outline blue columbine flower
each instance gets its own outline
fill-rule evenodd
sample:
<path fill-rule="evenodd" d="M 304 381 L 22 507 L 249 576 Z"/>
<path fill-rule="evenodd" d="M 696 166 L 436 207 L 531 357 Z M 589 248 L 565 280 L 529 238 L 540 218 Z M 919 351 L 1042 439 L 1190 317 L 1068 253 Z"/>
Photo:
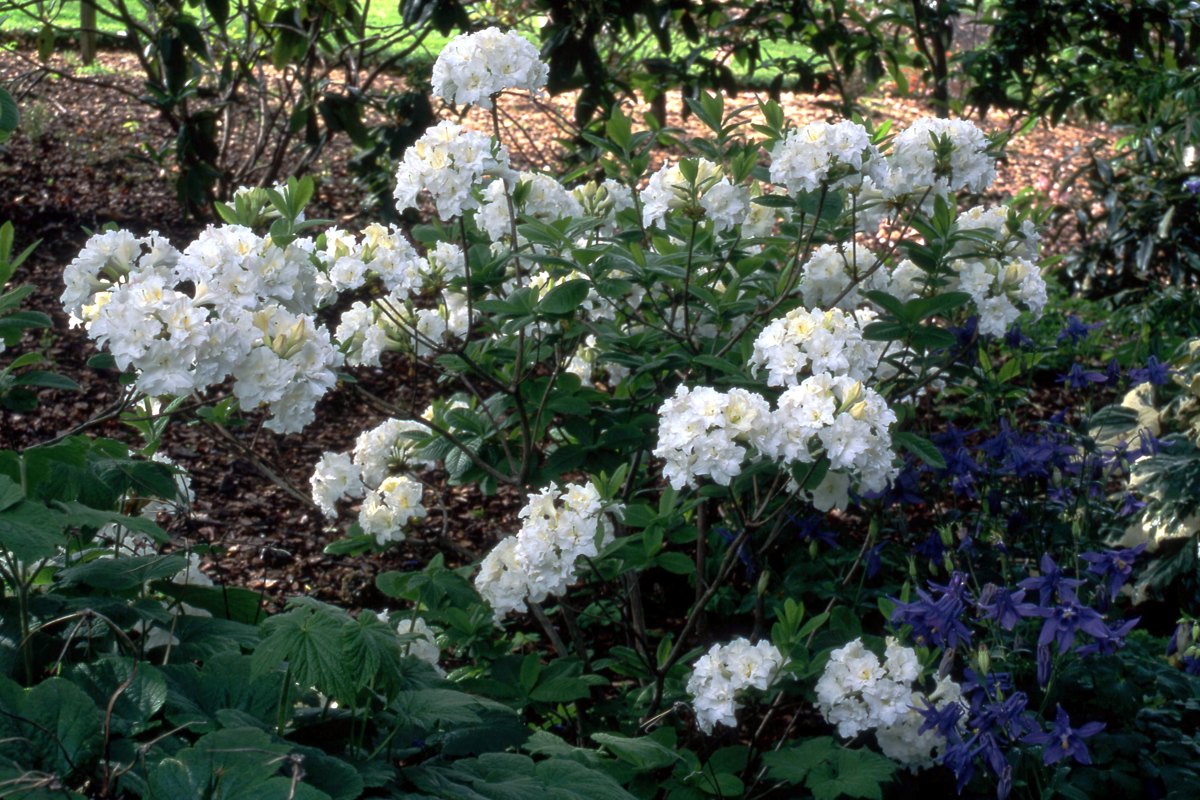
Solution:
<path fill-rule="evenodd" d="M 1031 348 L 1036 344 L 1031 338 L 1023 333 L 1019 322 L 1012 325 L 1005 334 L 1004 341 L 1007 347 L 1011 349 L 1026 349 Z"/>
<path fill-rule="evenodd" d="M 1079 557 L 1090 564 L 1088 572 L 1099 576 L 1101 580 L 1107 582 L 1109 600 L 1115 599 L 1120 590 L 1130 578 L 1134 561 L 1145 549 L 1148 544 L 1142 543 L 1133 548 L 1082 553 Z"/>
<path fill-rule="evenodd" d="M 1192 195 L 1200 194 L 1200 176 L 1191 176 L 1183 181 L 1182 186 L 1182 190 Z"/>
<path fill-rule="evenodd" d="M 1100 613 L 1071 599 L 1064 602 L 1054 608 L 1038 610 L 1038 615 L 1046 618 L 1037 643 L 1039 647 L 1046 647 L 1053 641 L 1059 653 L 1065 652 L 1073 645 L 1077 632 L 1083 631 L 1098 639 L 1106 639 L 1109 635 L 1109 630 Z"/>
<path fill-rule="evenodd" d="M 1031 603 L 1024 603 L 1025 590 L 1021 589 L 1013 591 L 989 583 L 983 590 L 978 606 L 984 613 L 986 618 L 997 621 L 1005 630 L 1011 631 L 1022 618 L 1037 615 L 1038 606 Z"/>
<path fill-rule="evenodd" d="M 942 590 L 941 596 L 936 598 L 921 589 L 916 590 L 920 600 L 909 603 L 898 603 L 890 619 L 894 625 L 908 624 L 912 627 L 915 641 L 922 645 L 932 644 L 941 648 L 956 647 L 959 643 L 969 646 L 971 641 L 971 631 L 960 618 L 968 596 L 960 573 L 955 573 L 948 585 L 943 588 L 931 583 L 931 588 Z"/>
<path fill-rule="evenodd" d="M 1152 354 L 1148 359 L 1145 368 L 1135 368 L 1130 370 L 1129 375 L 1131 381 L 1134 385 L 1147 382 L 1153 385 L 1164 385 L 1169 382 L 1172 370 Z"/>
<path fill-rule="evenodd" d="M 1075 588 L 1082 584 L 1081 580 L 1067 578 L 1065 572 L 1057 566 L 1049 554 L 1043 554 L 1040 563 L 1041 575 L 1024 579 L 1018 584 L 1021 589 L 1039 592 L 1039 606 L 1048 607 L 1052 597 L 1057 597 L 1061 601 L 1076 601 Z"/>
<path fill-rule="evenodd" d="M 1088 722 L 1078 728 L 1072 728 L 1067 712 L 1059 704 L 1054 725 L 1049 733 L 1040 731 L 1028 734 L 1021 740 L 1027 743 L 1044 745 L 1044 763 L 1048 765 L 1056 763 L 1069 755 L 1078 763 L 1088 765 L 1092 764 L 1090 755 L 1083 740 L 1094 736 L 1105 728 L 1105 724 L 1101 722 Z"/>
<path fill-rule="evenodd" d="M 1103 327 L 1103 323 L 1086 324 L 1077 316 L 1073 314 L 1067 316 L 1066 325 L 1058 334 L 1057 341 L 1059 343 L 1069 340 L 1072 345 L 1076 345 L 1087 338 L 1093 330 Z"/>
<path fill-rule="evenodd" d="M 1073 363 L 1068 373 L 1059 375 L 1059 382 L 1066 383 L 1071 389 L 1078 390 L 1085 389 L 1091 383 L 1097 383 L 1104 384 L 1108 382 L 1108 376 L 1104 373 L 1087 370 L 1079 363 Z"/>

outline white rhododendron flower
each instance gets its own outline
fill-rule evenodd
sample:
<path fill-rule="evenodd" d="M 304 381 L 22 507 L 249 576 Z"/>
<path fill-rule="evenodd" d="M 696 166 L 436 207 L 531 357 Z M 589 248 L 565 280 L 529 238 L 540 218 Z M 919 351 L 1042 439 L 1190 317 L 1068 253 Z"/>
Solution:
<path fill-rule="evenodd" d="M 995 159 L 987 153 L 988 143 L 983 133 L 971 121 L 933 118 L 922 118 L 897 136 L 888 161 L 893 177 L 884 180 L 896 194 L 919 194 L 929 189 L 932 194 L 946 195 L 964 189 L 978 193 L 984 191 L 995 179 Z M 950 150 L 947 158 L 939 158 L 935 140 L 944 138 L 950 142 Z"/>
<path fill-rule="evenodd" d="M 694 160 L 697 172 L 694 184 L 689 182 L 678 164 L 666 164 L 651 176 L 647 185 L 641 192 L 643 223 L 646 227 L 664 224 L 668 212 L 683 209 L 694 202 L 713 223 L 715 231 L 726 230 L 741 222 L 749 210 L 749 192 L 744 186 L 734 186 L 724 174 L 720 166 L 702 158 Z"/>
<path fill-rule="evenodd" d="M 486 177 L 504 179 L 510 175 L 508 150 L 485 134 L 465 129 L 451 121 L 443 121 L 428 131 L 405 152 L 396 174 L 397 185 L 394 194 L 398 210 L 417 206 L 417 195 L 424 189 L 432 196 L 440 219 L 447 220 L 480 206 L 472 190 Z"/>
<path fill-rule="evenodd" d="M 428 514 L 422 504 L 423 488 L 422 484 L 402 475 L 386 477 L 376 489 L 367 492 L 358 517 L 358 521 L 364 532 L 373 536 L 379 545 L 402 541 L 405 537 L 404 529 L 410 521 L 423 518 Z"/>
<path fill-rule="evenodd" d="M 407 616 L 400 619 L 396 626 L 397 634 L 405 639 L 399 644 L 404 655 L 413 657 L 430 664 L 440 676 L 445 677 L 445 670 L 439 665 L 440 651 L 434 630 L 420 617 L 412 618 Z M 380 620 L 387 621 L 386 614 L 380 614 Z"/>
<path fill-rule="evenodd" d="M 737 693 L 747 689 L 767 690 L 784 664 L 783 654 L 766 639 L 752 645 L 746 638 L 738 638 L 725 645 L 716 644 L 695 662 L 686 690 L 693 698 L 697 724 L 704 733 L 711 733 L 716 724 L 736 727 L 736 712 L 740 706 L 736 701 Z"/>
<path fill-rule="evenodd" d="M 496 622 L 502 620 L 508 613 L 525 611 L 529 602 L 541 602 L 551 595 L 561 595 L 576 579 L 576 562 L 580 557 L 597 557 L 600 547 L 611 540 L 613 527 L 606 513 L 616 509 L 604 507 L 595 485 L 589 484 L 569 484 L 561 490 L 549 487 L 528 496 L 528 501 L 518 514 L 524 521 L 519 532 L 501 541 L 485 558 L 475 579 L 475 586 L 494 611 Z"/>
<path fill-rule="evenodd" d="M 740 474 L 749 446 L 760 452 L 765 449 L 764 443 L 770 432 L 771 414 L 768 402 L 759 395 L 742 389 L 721 392 L 709 387 L 690 388 L 680 385 L 673 396 L 665 400 L 658 412 L 660 422 L 658 442 L 653 454 L 665 461 L 663 472 L 674 488 L 695 487 L 698 477 L 708 477 L 718 484 L 728 486 L 733 477 Z"/>
<path fill-rule="evenodd" d="M 888 344 L 864 339 L 862 329 L 875 319 L 875 313 L 865 310 L 849 313 L 836 308 L 827 310 L 797 308 L 768 324 L 755 340 L 749 365 L 767 370 L 768 386 L 794 386 L 801 380 L 804 372 L 841 374 L 860 381 L 868 380 L 874 375 Z"/>
<path fill-rule="evenodd" d="M 864 175 L 876 175 L 880 169 L 881 155 L 871 142 L 869 134 L 861 124 L 845 120 L 835 124 L 817 121 L 790 132 L 774 146 L 771 152 L 770 178 L 773 183 L 786 187 L 790 193 L 815 191 L 825 184 L 834 189 L 861 185 Z"/>
<path fill-rule="evenodd" d="M 915 771 L 933 766 L 948 743 L 936 728 L 920 733 L 924 718 L 917 709 L 942 707 L 959 701 L 962 689 L 949 678 L 940 679 L 934 692 L 926 694 L 912 687 L 920 676 L 920 665 L 914 650 L 900 645 L 894 637 L 887 637 L 883 663 L 859 638 L 832 652 L 816 688 L 817 708 L 828 723 L 836 726 L 840 737 L 851 739 L 866 731 L 873 731 L 884 754 Z"/>
<path fill-rule="evenodd" d="M 492 96 L 507 89 L 521 89 L 534 93 L 545 87 L 549 75 L 548 66 L 540 60 L 537 48 L 527 40 L 515 32 L 503 32 L 493 26 L 475 33 L 460 35 L 446 45 L 437 58 L 432 73 L 433 94 L 457 105 L 476 105 L 485 109 L 492 109 Z"/>
<path fill-rule="evenodd" d="M 514 187 L 526 187 L 526 193 L 517 210 L 518 215 L 548 223 L 583 216 L 583 207 L 576 197 L 551 176 L 538 173 L 522 172 L 515 178 Z M 484 200 L 476 216 L 476 223 L 494 242 L 512 237 L 512 222 L 509 210 L 509 200 L 505 183 L 495 180 L 484 190 Z"/>
<path fill-rule="evenodd" d="M 875 255 L 864 246 L 835 246 L 827 244 L 817 248 L 804 266 L 799 288 L 804 305 L 810 308 L 829 308 L 834 307 L 850 312 L 863 303 L 862 292 L 888 289 L 889 273 L 884 269 Z"/>
<path fill-rule="evenodd" d="M 297 239 L 282 247 L 242 226 L 210 226 L 180 254 L 157 235 L 140 239 L 128 235 L 103 234 L 93 237 L 64 273 L 67 289 L 62 298 L 68 313 L 84 321 L 90 336 L 110 351 L 118 367 L 136 372 L 136 387 L 149 398 L 186 396 L 233 377 L 233 393 L 245 411 L 267 404 L 271 413 L 265 427 L 283 433 L 298 431 L 315 417 L 315 402 L 334 386 L 343 357 L 333 346 L 326 329 L 315 322 L 316 290 L 319 275 L 312 240 Z"/>
<path fill-rule="evenodd" d="M 353 462 L 348 454 L 342 453 L 325 452 L 316 465 L 310 480 L 311 493 L 314 501 L 327 518 L 337 517 L 336 502 L 347 497 L 354 498 L 361 497 L 365 490 L 361 477 L 361 472 Z"/>
<path fill-rule="evenodd" d="M 981 335 L 1003 336 L 1020 315 L 1022 305 L 1038 318 L 1047 303 L 1047 287 L 1039 269 L 1029 261 L 1019 258 L 1006 261 L 987 259 L 967 262 L 960 267 L 957 284 L 962 291 L 970 294 L 979 312 L 979 331 Z"/>

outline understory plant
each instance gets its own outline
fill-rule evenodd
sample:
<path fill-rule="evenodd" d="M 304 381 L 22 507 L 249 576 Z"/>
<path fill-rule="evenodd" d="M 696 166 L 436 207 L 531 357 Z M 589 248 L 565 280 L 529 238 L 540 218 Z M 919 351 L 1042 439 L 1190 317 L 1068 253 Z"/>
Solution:
<path fill-rule="evenodd" d="M 5 751 L 17 776 L 35 770 L 72 789 L 155 797 L 235 785 L 230 771 L 244 768 L 260 796 L 497 798 L 542 791 L 556 797 L 752 797 L 803 792 L 827 798 L 923 790 L 986 796 L 1088 796 L 1112 778 L 1166 796 L 1193 777 L 1195 686 L 1138 627 L 1124 596 L 1143 551 L 1106 542 L 1126 498 L 1115 490 L 1149 440 L 1096 441 L 1061 418 L 1038 420 L 1026 403 L 1049 350 L 1087 338 L 1088 324 L 1072 317 L 1052 345 L 1029 338 L 1049 301 L 1038 263 L 1038 227 L 1025 211 L 978 201 L 995 176 L 996 145 L 968 121 L 921 119 L 902 131 L 850 121 L 791 126 L 777 105 L 728 110 L 719 96 L 701 96 L 690 108 L 710 129 L 663 160 L 654 145 L 672 132 L 640 130 L 618 110 L 590 143 L 604 154 L 594 171 L 563 177 L 517 170 L 499 136 L 499 106 L 511 90 L 539 91 L 549 71 L 521 37 L 487 29 L 450 45 L 433 69 L 434 90 L 452 103 L 491 110 L 493 134 L 440 121 L 406 152 L 395 176 L 398 208 L 421 207 L 432 221 L 408 231 L 376 225 L 351 233 L 303 216 L 311 182 L 238 192 L 210 228 L 181 250 L 159 236 L 112 230 L 95 236 L 65 271 L 64 307 L 112 357 L 157 424 L 184 413 L 181 398 L 203 401 L 207 420 L 247 416 L 280 435 L 302 431 L 327 393 L 346 390 L 390 416 L 344 452 L 326 452 L 311 473 L 312 502 L 347 534 L 330 552 L 371 552 L 452 527 L 450 494 L 462 484 L 523 499 L 508 535 L 459 569 L 438 558 L 418 570 L 380 574 L 377 587 L 404 608 L 386 620 L 301 599 L 265 621 L 247 595 L 176 580 L 182 560 L 129 571 L 117 587 L 98 554 L 91 584 L 68 572 L 109 522 L 135 531 L 125 485 L 91 504 L 67 494 L 76 483 L 31 490 L 22 466 L 39 448 L 9 457 L 10 507 L 41 515 L 102 508 L 111 516 L 55 519 L 62 536 L 32 552 L 12 551 L 6 585 L 23 606 L 62 596 L 121 620 L 86 618 L 104 650 L 167 682 L 167 701 L 139 704 L 143 728 L 97 724 L 73 738 L 93 748 L 67 764 Z M 71 632 L 59 661 L 37 659 L 25 634 L 16 649 L 27 655 L 15 739 L 40 736 L 47 674 L 92 657 L 84 638 Z M 436 374 L 435 396 L 378 397 L 353 379 L 354 370 L 387 369 L 402 355 Z M 186 646 L 191 605 L 232 626 L 220 644 Z M 109 719 L 136 679 L 129 665 L 102 691 Z M 1090 384 L 1089 366 L 1065 350 L 1073 383 Z M 71 623 L 26 613 L 28 632 Z"/>

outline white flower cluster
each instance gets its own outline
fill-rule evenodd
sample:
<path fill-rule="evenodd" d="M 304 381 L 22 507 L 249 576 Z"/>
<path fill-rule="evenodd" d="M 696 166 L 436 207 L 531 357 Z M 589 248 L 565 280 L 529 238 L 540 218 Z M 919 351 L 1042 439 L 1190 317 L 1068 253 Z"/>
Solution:
<path fill-rule="evenodd" d="M 741 223 L 749 211 L 749 192 L 744 186 L 734 186 L 718 165 L 705 159 L 695 159 L 696 173 L 694 184 L 686 178 L 679 164 L 666 164 L 651 176 L 647 185 L 641 192 L 643 223 L 646 227 L 663 224 L 668 212 L 693 207 L 713 222 L 714 231 L 721 232 Z"/>
<path fill-rule="evenodd" d="M 354 246 L 338 260 L 362 260 L 369 272 L 380 276 L 390 291 L 388 295 L 369 303 L 356 301 L 342 314 L 334 337 L 345 352 L 347 362 L 352 365 L 379 366 L 384 350 L 403 350 L 422 356 L 432 352 L 447 339 L 466 335 L 469 323 L 466 293 L 449 288 L 448 283 L 465 275 L 465 260 L 461 247 L 452 243 L 440 242 L 423 257 L 418 256 L 401 236 L 395 233 L 372 239 L 369 228 L 361 246 Z M 439 302 L 431 306 L 415 307 L 414 299 L 422 295 L 435 295 Z M 388 265 L 404 264 L 386 275 L 377 264 L 381 259 Z M 404 241 L 403 246 L 397 246 L 393 240 Z"/>
<path fill-rule="evenodd" d="M 933 766 L 946 745 L 945 738 L 934 729 L 919 733 L 924 718 L 916 709 L 939 706 L 960 701 L 961 688 L 949 678 L 939 679 L 935 691 L 927 695 L 912 687 L 920 676 L 920 666 L 914 650 L 899 645 L 893 637 L 888 637 L 883 662 L 857 638 L 833 652 L 816 687 L 817 707 L 827 722 L 836 726 L 840 736 L 849 739 L 872 729 L 884 754 L 914 770 Z"/>
<path fill-rule="evenodd" d="M 878 176 L 881 160 L 880 153 L 871 142 L 870 136 L 862 124 L 846 121 L 833 124 L 817 120 L 790 132 L 771 149 L 770 181 L 783 186 L 791 193 L 815 191 L 824 184 L 833 189 L 860 185 L 865 174 Z"/>
<path fill-rule="evenodd" d="M 468 130 L 450 121 L 442 121 L 428 131 L 405 152 L 396 174 L 397 185 L 394 194 L 398 210 L 417 206 L 417 195 L 424 189 L 432 196 L 440 219 L 447 220 L 480 206 L 472 190 L 485 177 L 508 179 L 511 173 L 508 150 L 485 134 Z"/>
<path fill-rule="evenodd" d="M 846 310 L 852 310 L 863 303 L 862 293 L 866 291 L 888 291 L 890 287 L 890 275 L 872 252 L 862 245 L 835 245 L 825 244 L 816 249 L 805 264 L 798 288 L 804 305 L 810 308 L 825 308 L 834 307 Z"/>
<path fill-rule="evenodd" d="M 1047 288 L 1039 269 L 1027 259 L 1015 259 L 1004 262 L 988 259 L 968 262 L 959 270 L 958 283 L 961 290 L 970 294 L 979 312 L 979 332 L 983 335 L 1003 336 L 1020 315 L 1022 306 L 1039 317 L 1047 302 Z"/>
<path fill-rule="evenodd" d="M 956 272 L 948 287 L 969 293 L 979 313 L 979 332 L 984 335 L 1002 336 L 1017 319 L 1023 308 L 1039 317 L 1047 302 L 1047 286 L 1037 266 L 1039 237 L 1033 222 L 1026 219 L 1019 225 L 1010 222 L 1009 211 L 1002 207 L 987 208 L 978 206 L 959 215 L 955 222 L 955 231 L 961 237 L 951 252 Z"/>
<path fill-rule="evenodd" d="M 613 527 L 606 515 L 606 509 L 595 486 L 590 482 L 584 485 L 568 484 L 563 491 L 550 486 L 528 497 L 528 501 L 518 514 L 524 521 L 519 532 L 502 540 L 484 559 L 474 582 L 477 590 L 493 609 L 497 623 L 512 611 L 524 612 L 528 602 L 540 603 L 549 596 L 561 594 L 576 580 L 575 562 L 581 557 L 595 557 L 612 536 Z"/>
<path fill-rule="evenodd" d="M 747 444 L 762 454 L 769 450 L 766 442 L 772 427 L 771 409 L 767 401 L 758 394 L 736 388 L 724 393 L 709 387 L 688 388 L 680 385 L 673 396 L 666 399 L 657 412 L 660 420 L 658 444 L 652 454 L 664 460 L 663 474 L 676 489 L 696 485 L 696 478 L 707 476 L 720 485 L 729 485 L 731 479 L 740 473 L 747 454 Z"/>
<path fill-rule="evenodd" d="M 770 456 L 787 464 L 813 462 L 818 447 L 830 461 L 832 470 L 853 473 L 861 489 L 870 493 L 883 491 L 898 472 L 891 444 L 890 426 L 896 422 L 896 415 L 877 392 L 846 375 L 831 376 L 827 373 L 817 373 L 785 391 L 778 400 L 769 442 Z"/>
<path fill-rule="evenodd" d="M 313 242 L 300 238 L 283 248 L 241 226 L 210 226 L 181 254 L 157 234 L 138 239 L 124 230 L 93 236 L 64 272 L 66 287 L 61 299 L 71 317 L 84 323 L 92 339 L 107 347 L 120 369 L 136 369 L 138 390 L 151 397 L 188 395 L 233 376 L 233 392 L 245 410 L 268 404 L 272 415 L 265 426 L 283 433 L 299 431 L 314 418 L 315 402 L 336 383 L 335 371 L 343 362 L 325 330 L 314 322 L 316 290 L 321 275 L 312 256 Z"/>
<path fill-rule="evenodd" d="M 519 215 L 545 222 L 551 222 L 583 215 L 583 208 L 578 199 L 551 176 L 523 171 L 515 178 L 514 187 L 526 187 L 524 197 L 517 211 Z M 484 191 L 484 200 L 475 218 L 476 225 L 495 242 L 511 237 L 512 228 L 506 184 L 502 181 L 492 181 Z"/>
<path fill-rule="evenodd" d="M 414 456 L 412 433 L 427 430 L 419 422 L 391 419 L 359 435 L 353 454 L 326 452 L 318 462 L 310 479 L 313 500 L 329 519 L 337 516 L 336 504 L 342 499 L 363 497 L 358 516 L 358 524 L 381 545 L 405 540 L 404 530 L 410 522 L 425 517 L 428 513 L 422 503 L 423 487 L 421 483 L 405 475 L 390 475 L 393 468 L 433 465 Z"/>
<path fill-rule="evenodd" d="M 801 375 L 807 368 L 814 374 L 823 372 L 845 375 L 860 381 L 868 380 L 875 374 L 886 348 L 886 343 L 863 339 L 862 329 L 875 319 L 875 313 L 866 308 L 847 313 L 837 308 L 826 310 L 797 308 L 769 323 L 756 338 L 749 364 L 753 367 L 766 369 L 768 386 L 795 386 L 801 379 Z"/>
<path fill-rule="evenodd" d="M 548 66 L 540 60 L 538 51 L 530 42 L 515 32 L 503 32 L 493 26 L 475 33 L 460 35 L 448 43 L 438 56 L 432 72 L 433 94 L 457 105 L 476 105 L 485 109 L 492 109 L 492 96 L 507 89 L 523 89 L 533 93 L 545 87 L 549 75 Z"/>
<path fill-rule="evenodd" d="M 413 657 L 430 664 L 440 677 L 445 677 L 445 670 L 439 665 L 440 655 L 440 649 L 437 643 L 435 631 L 420 617 L 412 618 L 407 616 L 399 620 L 396 626 L 397 635 L 404 637 L 401 647 L 404 655 Z M 386 620 L 386 615 L 380 615 L 381 619 Z"/>
<path fill-rule="evenodd" d="M 969 120 L 921 118 L 897 136 L 892 148 L 889 164 L 894 177 L 888 181 L 892 186 L 904 185 L 906 193 L 917 194 L 928 188 L 935 194 L 946 195 L 964 188 L 976 193 L 984 191 L 996 178 L 994 158 L 988 154 L 988 143 L 983 133 Z M 935 139 L 946 139 L 951 145 L 948 158 L 939 158 Z"/>
<path fill-rule="evenodd" d="M 706 734 L 710 734 L 716 724 L 737 727 L 736 712 L 741 706 L 735 701 L 737 693 L 747 689 L 767 690 L 784 664 L 783 654 L 766 639 L 753 645 L 745 638 L 738 638 L 726 645 L 716 644 L 695 662 L 686 689 L 693 698 L 697 724 Z"/>
<path fill-rule="evenodd" d="M 663 474 L 675 489 L 695 486 L 699 477 L 707 477 L 724 486 L 741 472 L 750 446 L 756 458 L 765 458 L 787 464 L 814 462 L 820 452 L 828 457 L 833 471 L 855 474 L 863 492 L 883 491 L 897 472 L 889 429 L 897 417 L 878 393 L 846 375 L 833 376 L 821 371 L 788 388 L 779 398 L 774 412 L 760 395 L 737 388 L 724 393 L 708 387 L 680 388 L 659 407 L 659 439 L 653 454 L 664 461 Z M 832 482 L 820 490 L 825 498 L 840 498 L 845 487 Z M 821 501 L 830 505 L 841 505 L 844 499 Z"/>

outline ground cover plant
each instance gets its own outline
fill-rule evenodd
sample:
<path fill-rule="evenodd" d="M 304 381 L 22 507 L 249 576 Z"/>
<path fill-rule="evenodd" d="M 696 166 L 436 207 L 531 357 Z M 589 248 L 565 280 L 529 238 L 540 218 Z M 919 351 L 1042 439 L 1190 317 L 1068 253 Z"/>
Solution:
<path fill-rule="evenodd" d="M 1189 431 L 1191 366 L 1133 350 L 1109 360 L 1095 321 L 1072 314 L 1039 269 L 1040 216 L 1030 204 L 986 205 L 999 147 L 969 121 L 927 118 L 896 126 L 846 121 L 792 125 L 775 103 L 732 109 L 716 94 L 691 100 L 703 137 L 643 126 L 616 110 L 587 141 L 599 154 L 595 168 L 560 177 L 515 168 L 499 125 L 502 104 L 545 85 L 550 71 L 527 40 L 490 28 L 451 43 L 432 70 L 433 91 L 455 105 L 478 104 L 491 114 L 490 132 L 440 121 L 403 154 L 394 178 L 397 207 L 426 209 L 425 225 L 344 230 L 312 213 L 310 180 L 236 192 L 192 242 L 117 228 L 97 232 L 63 272 L 62 306 L 104 351 L 95 364 L 119 370 L 131 443 L 77 434 L 0 456 L 0 571 L 5 585 L 0 783 L 11 796 L 448 797 L 879 797 L 931 791 L 968 796 L 1184 795 L 1195 778 L 1196 627 L 1153 606 L 1194 614 L 1194 562 L 1144 575 L 1145 564 L 1193 549 L 1160 548 L 1151 520 L 1192 514 L 1174 444 L 1140 412 L 1178 380 L 1172 424 Z M 193 422 L 224 431 L 251 420 L 278 434 L 301 434 L 315 421 L 317 401 L 338 391 L 389 416 L 312 465 L 310 502 L 331 522 L 331 553 L 382 551 L 404 543 L 416 526 L 450 529 L 458 486 L 517 498 L 510 530 L 479 563 L 450 568 L 441 556 L 376 578 L 392 609 L 347 611 L 302 595 L 268 616 L 254 592 L 210 585 L 198 553 L 165 532 L 192 501 L 187 479 L 162 452 L 169 427 Z M 432 396 L 364 386 L 371 366 L 405 363 L 437 376 Z M 1064 384 L 1078 401 L 1046 409 L 1045 382 Z"/>

